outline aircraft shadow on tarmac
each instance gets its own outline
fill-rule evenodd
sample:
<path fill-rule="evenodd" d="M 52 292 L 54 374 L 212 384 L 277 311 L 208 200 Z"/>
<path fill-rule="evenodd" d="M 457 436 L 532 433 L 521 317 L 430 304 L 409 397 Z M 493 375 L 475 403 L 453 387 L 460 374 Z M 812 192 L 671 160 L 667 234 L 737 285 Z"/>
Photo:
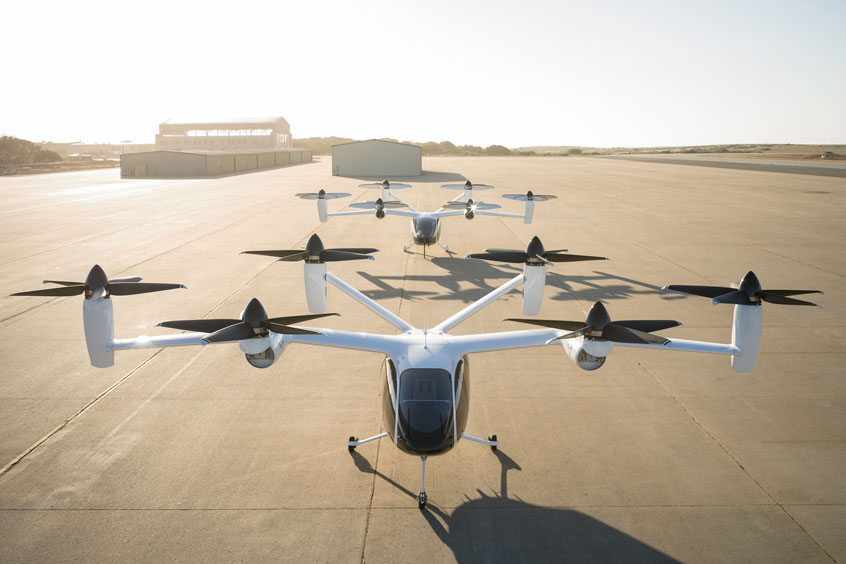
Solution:
<path fill-rule="evenodd" d="M 471 303 L 493 290 L 500 284 L 512 278 L 522 271 L 522 265 L 494 265 L 489 262 L 450 257 L 433 257 L 430 262 L 448 272 L 441 275 L 398 275 L 378 276 L 358 270 L 358 274 L 378 289 L 362 290 L 365 295 L 375 300 L 400 297 L 411 300 L 424 297 L 433 300 L 459 301 L 465 303 Z M 567 275 L 548 270 L 546 296 L 553 301 L 571 301 L 576 300 L 589 301 L 623 299 L 636 295 L 659 294 L 666 300 L 685 299 L 683 295 L 662 293 L 660 286 L 600 271 L 594 271 L 592 275 Z M 403 282 L 420 282 L 433 284 L 447 291 L 409 290 L 402 288 Z"/>
<path fill-rule="evenodd" d="M 512 563 L 517 562 L 558 562 L 591 563 L 642 562 L 671 564 L 680 562 L 621 531 L 577 510 L 542 507 L 507 497 L 507 474 L 509 470 L 522 471 L 521 467 L 503 451 L 497 450 L 495 454 L 501 465 L 501 478 L 500 493 L 491 496 L 477 490 L 480 497 L 468 500 L 449 514 L 430 501 L 421 513 L 442 542 L 450 548 L 458 562 Z M 372 473 L 416 501 L 415 494 L 375 469 L 366 458 L 354 451 L 351 456 L 360 472 Z"/>

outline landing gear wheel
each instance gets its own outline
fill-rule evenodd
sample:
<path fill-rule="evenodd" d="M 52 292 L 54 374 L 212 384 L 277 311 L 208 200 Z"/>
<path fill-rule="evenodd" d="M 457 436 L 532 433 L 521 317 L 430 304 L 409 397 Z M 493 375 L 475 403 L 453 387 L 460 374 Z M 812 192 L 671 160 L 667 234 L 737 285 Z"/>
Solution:
<path fill-rule="evenodd" d="M 418 494 L 418 506 L 420 510 L 421 510 L 425 509 L 427 501 L 427 494 L 424 492 L 422 492 Z"/>
<path fill-rule="evenodd" d="M 348 445 L 348 448 L 349 452 L 353 452 L 355 450 L 356 446 L 357 445 Z M 350 436 L 349 438 L 349 442 L 354 442 L 358 441 L 358 438 L 353 436 Z"/>
<path fill-rule="evenodd" d="M 488 437 L 488 441 L 491 441 L 496 442 L 497 440 L 497 435 L 495 434 L 493 435 Z M 492 451 L 496 451 L 497 449 L 497 445 L 492 445 L 491 447 Z"/>

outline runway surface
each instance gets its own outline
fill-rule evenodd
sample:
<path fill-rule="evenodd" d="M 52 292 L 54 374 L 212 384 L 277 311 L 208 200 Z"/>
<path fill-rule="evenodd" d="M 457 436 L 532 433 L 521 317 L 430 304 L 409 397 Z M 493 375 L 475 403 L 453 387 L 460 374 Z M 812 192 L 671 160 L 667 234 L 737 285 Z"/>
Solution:
<path fill-rule="evenodd" d="M 329 202 L 333 211 L 376 194 L 357 187 L 362 180 L 332 177 L 328 156 L 313 163 L 225 178 L 189 180 L 121 180 L 116 170 L 0 178 L 0 293 L 37 289 L 43 279 L 82 279 L 96 262 L 112 277 L 138 275 L 148 281 L 185 283 L 189 289 L 115 298 L 116 337 L 174 332 L 153 326 L 166 318 L 235 317 L 252 297 L 259 297 L 272 317 L 306 313 L 301 266 L 237 253 L 247 249 L 296 248 L 316 231 L 327 246 L 377 246 L 377 261 L 332 263 L 330 270 L 416 326 L 436 323 L 517 274 L 515 266 L 459 259 L 487 247 L 522 248 L 537 233 L 548 247 L 610 257 L 610 261 L 558 264 L 549 276 L 541 318 L 580 319 L 595 300 L 603 299 L 613 319 L 679 319 L 685 326 L 663 332 L 670 337 L 730 342 L 732 309 L 704 299 L 660 292 L 665 283 L 726 285 L 753 269 L 765 288 L 820 288 L 822 309 L 765 305 L 765 326 L 757 368 L 751 374 L 732 373 L 728 357 L 618 347 L 598 372 L 583 372 L 556 347 L 472 355 L 469 434 L 499 436 L 500 451 L 465 441 L 427 464 L 428 511 L 417 509 L 420 463 L 384 440 L 347 452 L 346 438 L 380 433 L 381 355 L 296 345 L 268 370 L 251 368 L 236 345 L 123 351 L 111 369 L 90 368 L 82 335 L 81 298 L 2 297 L 0 310 L 0 561 L 5 562 L 776 562 L 846 561 L 846 323 L 846 178 L 589 158 L 429 158 L 403 198 L 431 210 L 455 195 L 437 187 L 442 183 L 469 180 L 497 186 L 484 197 L 516 213 L 521 207 L 498 194 L 528 190 L 560 196 L 537 207 L 533 225 L 506 218 L 445 218 L 442 239 L 456 255 L 434 248 L 428 258 L 400 250 L 410 237 L 407 218 L 346 217 L 319 224 L 313 202 L 297 200 L 293 193 L 321 189 L 352 192 L 354 198 Z M 328 309 L 342 315 L 311 322 L 312 326 L 390 333 L 394 328 L 331 286 Z M 520 315 L 520 293 L 514 291 L 456 328 L 457 333 L 516 329 L 501 319 Z"/>
<path fill-rule="evenodd" d="M 777 159 L 747 158 L 739 157 L 735 154 L 728 157 L 722 156 L 687 154 L 652 154 L 648 155 L 610 155 L 597 158 L 617 159 L 664 164 L 674 164 L 766 172 L 808 175 L 842 178 L 846 178 L 846 162 L 842 161 L 825 162 Z"/>

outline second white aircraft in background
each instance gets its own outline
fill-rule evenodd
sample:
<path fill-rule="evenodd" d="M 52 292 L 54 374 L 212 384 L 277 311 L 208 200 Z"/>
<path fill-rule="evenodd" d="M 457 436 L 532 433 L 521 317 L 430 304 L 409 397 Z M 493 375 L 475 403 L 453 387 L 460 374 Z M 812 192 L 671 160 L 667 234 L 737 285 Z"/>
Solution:
<path fill-rule="evenodd" d="M 539 195 L 529 191 L 525 194 L 504 194 L 502 197 L 524 202 L 524 212 L 520 214 L 491 211 L 502 206 L 473 200 L 474 191 L 494 189 L 490 185 L 474 184 L 467 180 L 464 184 L 443 184 L 441 188 L 464 191 L 463 193 L 433 212 L 420 211 L 394 194 L 392 190 L 409 189 L 412 185 L 400 183 L 391 183 L 386 179 L 379 183 L 362 184 L 361 187 L 381 190 L 381 196 L 375 200 L 350 204 L 356 211 L 328 212 L 327 200 L 348 197 L 350 193 L 328 193 L 322 190 L 316 193 L 303 193 L 295 194 L 300 198 L 317 200 L 319 220 L 326 223 L 329 217 L 336 216 L 373 214 L 380 220 L 387 215 L 397 215 L 411 217 L 412 244 L 422 245 L 424 257 L 427 246 L 437 244 L 449 253 L 448 246 L 439 243 L 441 231 L 440 218 L 448 216 L 464 215 L 466 219 L 471 220 L 477 215 L 523 218 L 525 224 L 532 223 L 535 202 L 557 198 L 553 195 Z M 402 246 L 405 252 L 411 244 Z"/>

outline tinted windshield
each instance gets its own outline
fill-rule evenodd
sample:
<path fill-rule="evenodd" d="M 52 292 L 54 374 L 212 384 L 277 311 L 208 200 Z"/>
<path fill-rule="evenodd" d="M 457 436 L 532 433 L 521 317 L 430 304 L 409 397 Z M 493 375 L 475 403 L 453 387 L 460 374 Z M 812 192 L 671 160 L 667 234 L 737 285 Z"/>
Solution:
<path fill-rule="evenodd" d="M 448 371 L 440 369 L 410 369 L 403 372 L 400 377 L 399 403 L 400 409 L 400 425 L 407 442 L 412 448 L 424 450 L 440 448 L 449 432 L 452 406 L 451 378 Z"/>
<path fill-rule="evenodd" d="M 421 238 L 431 239 L 435 235 L 436 229 L 436 219 L 429 217 L 423 217 L 413 219 L 414 226 L 414 230 L 417 236 Z"/>

